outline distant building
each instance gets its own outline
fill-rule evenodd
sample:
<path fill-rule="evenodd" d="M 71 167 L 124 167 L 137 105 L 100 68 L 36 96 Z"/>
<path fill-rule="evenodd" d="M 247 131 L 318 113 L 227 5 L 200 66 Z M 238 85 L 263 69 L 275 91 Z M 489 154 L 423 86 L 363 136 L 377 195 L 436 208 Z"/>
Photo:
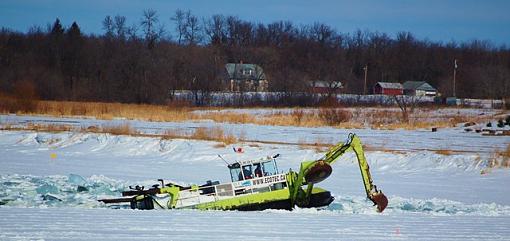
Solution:
<path fill-rule="evenodd" d="M 389 95 L 403 95 L 403 88 L 402 84 L 398 83 L 388 82 L 377 82 L 373 88 L 373 90 L 374 94 Z"/>
<path fill-rule="evenodd" d="M 308 83 L 312 93 L 330 94 L 333 93 L 340 93 L 340 91 L 343 87 L 342 83 L 339 81 L 309 81 Z"/>
<path fill-rule="evenodd" d="M 438 94 L 438 90 L 431 86 L 431 85 L 424 81 L 406 81 L 403 85 L 404 90 L 404 94 L 414 96 L 437 96 Z"/>
<path fill-rule="evenodd" d="M 237 92 L 241 91 L 246 92 L 262 92 L 267 91 L 268 87 L 268 82 L 266 78 L 265 74 L 262 68 L 255 64 L 245 64 L 241 63 L 229 63 L 225 65 L 226 76 L 225 81 L 225 86 L 227 91 Z"/>

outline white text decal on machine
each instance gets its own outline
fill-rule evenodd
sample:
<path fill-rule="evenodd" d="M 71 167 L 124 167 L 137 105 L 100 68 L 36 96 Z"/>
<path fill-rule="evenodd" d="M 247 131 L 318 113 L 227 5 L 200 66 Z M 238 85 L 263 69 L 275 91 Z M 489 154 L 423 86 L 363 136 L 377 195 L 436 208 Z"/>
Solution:
<path fill-rule="evenodd" d="M 261 185 L 275 183 L 282 182 L 286 180 L 286 175 L 284 174 L 279 174 L 277 175 L 270 176 L 254 179 L 252 181 L 252 185 Z"/>

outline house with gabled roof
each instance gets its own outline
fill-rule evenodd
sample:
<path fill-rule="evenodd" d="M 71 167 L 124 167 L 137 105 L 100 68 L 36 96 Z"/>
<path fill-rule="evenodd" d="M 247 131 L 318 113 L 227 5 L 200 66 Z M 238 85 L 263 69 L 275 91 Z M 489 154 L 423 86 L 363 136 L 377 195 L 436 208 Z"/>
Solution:
<path fill-rule="evenodd" d="M 263 70 L 259 65 L 255 64 L 245 64 L 241 63 L 226 63 L 225 68 L 226 76 L 224 82 L 225 89 L 228 91 L 237 92 L 263 92 L 268 90 L 268 82 L 265 74 Z"/>
<path fill-rule="evenodd" d="M 378 82 L 374 85 L 373 90 L 374 94 L 389 95 L 403 95 L 403 85 L 397 82 Z"/>
<path fill-rule="evenodd" d="M 404 90 L 404 94 L 414 96 L 436 96 L 438 95 L 438 91 L 432 86 L 426 82 L 424 81 L 406 81 L 403 85 Z"/>
<path fill-rule="evenodd" d="M 342 82 L 338 81 L 328 81 L 316 80 L 314 81 L 308 81 L 308 86 L 309 86 L 312 93 L 325 94 L 338 94 L 343 88 Z"/>

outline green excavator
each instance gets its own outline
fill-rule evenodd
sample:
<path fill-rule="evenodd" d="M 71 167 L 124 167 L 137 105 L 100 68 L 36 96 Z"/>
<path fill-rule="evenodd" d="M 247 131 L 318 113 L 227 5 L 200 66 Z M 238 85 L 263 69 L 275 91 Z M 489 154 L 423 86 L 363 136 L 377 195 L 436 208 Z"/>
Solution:
<path fill-rule="evenodd" d="M 230 172 L 231 182 L 223 183 L 208 181 L 203 185 L 182 186 L 174 183 L 166 183 L 159 178 L 161 184 L 157 184 L 148 189 L 140 186 L 130 187 L 129 191 L 122 192 L 123 198 L 104 199 L 98 200 L 107 204 L 129 203 L 132 209 L 179 209 L 186 208 L 206 210 L 239 210 L 243 211 L 273 209 L 284 209 L 291 210 L 295 207 L 310 208 L 328 206 L 334 199 L 330 192 L 314 185 L 329 177 L 333 171 L 332 166 L 344 153 L 352 151 L 356 154 L 367 198 L 373 202 L 378 212 L 382 212 L 388 204 L 388 198 L 374 185 L 364 153 L 360 139 L 356 135 L 351 133 L 345 143 L 340 143 L 333 147 L 320 159 L 313 161 L 305 161 L 301 163 L 299 172 L 290 171 L 284 174 L 278 170 L 276 159 L 279 155 L 255 160 L 238 161 L 227 165 Z"/>

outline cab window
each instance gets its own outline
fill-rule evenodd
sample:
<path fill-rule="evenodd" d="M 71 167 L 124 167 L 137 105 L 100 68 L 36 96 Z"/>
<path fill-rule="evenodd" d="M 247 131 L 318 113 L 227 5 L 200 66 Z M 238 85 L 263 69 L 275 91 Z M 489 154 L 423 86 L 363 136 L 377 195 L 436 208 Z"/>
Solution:
<path fill-rule="evenodd" d="M 231 178 L 232 182 L 244 180 L 242 175 L 240 166 L 238 164 L 237 166 L 233 166 L 229 168 L 230 170 Z"/>
<path fill-rule="evenodd" d="M 245 181 L 247 179 L 252 179 L 253 177 L 252 169 L 252 165 L 246 165 L 242 167 L 242 171 L 244 176 Z"/>
<path fill-rule="evenodd" d="M 253 163 L 254 171 L 254 176 L 255 178 L 262 177 L 263 177 L 263 173 L 261 163 L 255 163 L 254 165 Z"/>
<path fill-rule="evenodd" d="M 262 163 L 264 176 L 274 175 L 277 174 L 277 171 L 275 166 L 273 162 L 271 160 L 270 162 L 266 162 Z"/>

